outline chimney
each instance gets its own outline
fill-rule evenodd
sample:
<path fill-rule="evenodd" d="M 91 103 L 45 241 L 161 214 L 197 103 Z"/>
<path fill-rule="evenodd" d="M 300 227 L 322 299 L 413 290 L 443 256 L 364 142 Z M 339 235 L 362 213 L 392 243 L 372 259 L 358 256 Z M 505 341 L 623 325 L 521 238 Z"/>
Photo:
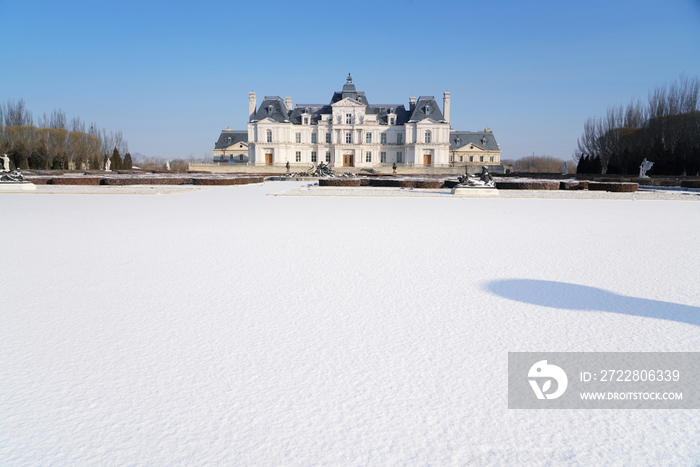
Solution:
<path fill-rule="evenodd" d="M 450 122 L 450 92 L 444 92 L 443 101 L 443 112 L 445 121 Z"/>
<path fill-rule="evenodd" d="M 409 97 L 409 110 L 411 113 L 415 109 L 416 99 L 415 97 Z"/>
<path fill-rule="evenodd" d="M 292 97 L 286 97 L 285 99 L 287 111 L 291 111 L 292 109 Z"/>
<path fill-rule="evenodd" d="M 252 120 L 256 110 L 256 93 L 254 92 L 249 92 L 249 121 Z"/>

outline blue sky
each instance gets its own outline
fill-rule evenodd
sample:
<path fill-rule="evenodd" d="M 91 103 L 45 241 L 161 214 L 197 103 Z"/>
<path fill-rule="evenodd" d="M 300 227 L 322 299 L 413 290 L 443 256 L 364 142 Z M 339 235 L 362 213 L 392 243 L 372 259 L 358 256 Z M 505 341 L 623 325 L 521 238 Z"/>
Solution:
<path fill-rule="evenodd" d="M 246 129 L 249 90 L 264 95 L 292 96 L 294 103 L 327 103 L 350 71 L 358 90 L 366 92 L 370 103 L 407 104 L 409 96 L 434 95 L 441 104 L 444 90 L 452 93 L 452 129 L 475 131 L 491 127 L 506 159 L 533 154 L 570 158 L 587 117 L 603 115 L 609 106 L 628 103 L 633 97 L 645 101 L 649 89 L 677 80 L 680 75 L 700 76 L 700 0 L 564 2 L 560 1 L 432 2 L 419 0 L 399 1 L 216 2 L 144 1 L 99 2 L 89 1 L 57 2 L 0 0 L 3 46 L 0 50 L 0 101 L 23 98 L 36 117 L 57 108 L 112 131 L 122 130 L 131 151 L 166 158 L 209 155 L 222 128 Z"/>

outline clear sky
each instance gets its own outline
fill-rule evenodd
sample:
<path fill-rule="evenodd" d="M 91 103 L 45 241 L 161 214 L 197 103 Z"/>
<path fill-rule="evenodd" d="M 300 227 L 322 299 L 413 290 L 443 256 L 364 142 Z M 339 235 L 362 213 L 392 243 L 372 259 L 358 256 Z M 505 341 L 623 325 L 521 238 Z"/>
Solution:
<path fill-rule="evenodd" d="M 222 128 L 246 129 L 249 90 L 264 95 L 292 96 L 294 103 L 328 103 L 350 72 L 359 91 L 365 91 L 370 103 L 407 104 L 409 96 L 434 95 L 441 105 L 443 91 L 450 91 L 452 129 L 470 131 L 491 127 L 507 159 L 533 154 L 570 158 L 587 117 L 603 115 L 609 106 L 646 98 L 649 89 L 675 81 L 682 74 L 700 77 L 700 0 L 640 0 L 447 2 L 415 0 L 393 1 L 198 1 L 68 1 L 64 2 L 0 0 L 2 43 L 0 50 L 0 101 L 23 98 L 36 117 L 57 108 L 112 131 L 122 130 L 132 153 L 169 158 L 210 155 Z"/>

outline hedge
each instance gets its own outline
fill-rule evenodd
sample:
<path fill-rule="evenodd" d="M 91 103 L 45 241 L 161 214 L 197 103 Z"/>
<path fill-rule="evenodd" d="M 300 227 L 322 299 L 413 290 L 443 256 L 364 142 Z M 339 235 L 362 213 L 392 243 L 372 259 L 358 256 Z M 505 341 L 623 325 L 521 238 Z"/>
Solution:
<path fill-rule="evenodd" d="M 583 190 L 588 189 L 589 183 L 587 180 L 567 180 L 559 182 L 559 190 Z"/>
<path fill-rule="evenodd" d="M 195 185 L 218 185 L 216 186 L 242 185 L 254 183 L 263 183 L 263 177 L 236 177 L 234 178 L 192 178 L 192 183 Z"/>
<path fill-rule="evenodd" d="M 509 180 L 510 181 L 497 181 L 495 184 L 497 189 L 512 190 L 559 190 L 560 186 L 560 181 L 544 180 L 517 180 L 513 181 Z"/>
<path fill-rule="evenodd" d="M 319 181 L 319 186 L 330 186 L 353 187 L 357 187 L 361 186 L 361 180 L 358 178 L 320 178 Z"/>
<path fill-rule="evenodd" d="M 619 182 L 589 182 L 589 190 L 594 191 L 624 192 L 634 192 L 638 191 L 639 183 Z"/>

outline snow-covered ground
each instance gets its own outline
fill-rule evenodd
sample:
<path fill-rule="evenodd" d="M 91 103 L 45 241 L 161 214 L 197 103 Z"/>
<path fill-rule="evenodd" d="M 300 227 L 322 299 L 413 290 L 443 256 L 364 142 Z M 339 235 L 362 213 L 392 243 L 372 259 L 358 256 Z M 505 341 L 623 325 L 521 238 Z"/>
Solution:
<path fill-rule="evenodd" d="M 700 203 L 683 201 L 451 198 L 266 196 L 305 184 L 283 182 L 216 188 L 165 195 L 0 194 L 0 368 L 0 465 L 525 465 L 565 465 L 697 466 L 700 462 L 700 412 L 696 410 L 508 410 L 507 405 L 508 351 L 700 351 Z"/>

